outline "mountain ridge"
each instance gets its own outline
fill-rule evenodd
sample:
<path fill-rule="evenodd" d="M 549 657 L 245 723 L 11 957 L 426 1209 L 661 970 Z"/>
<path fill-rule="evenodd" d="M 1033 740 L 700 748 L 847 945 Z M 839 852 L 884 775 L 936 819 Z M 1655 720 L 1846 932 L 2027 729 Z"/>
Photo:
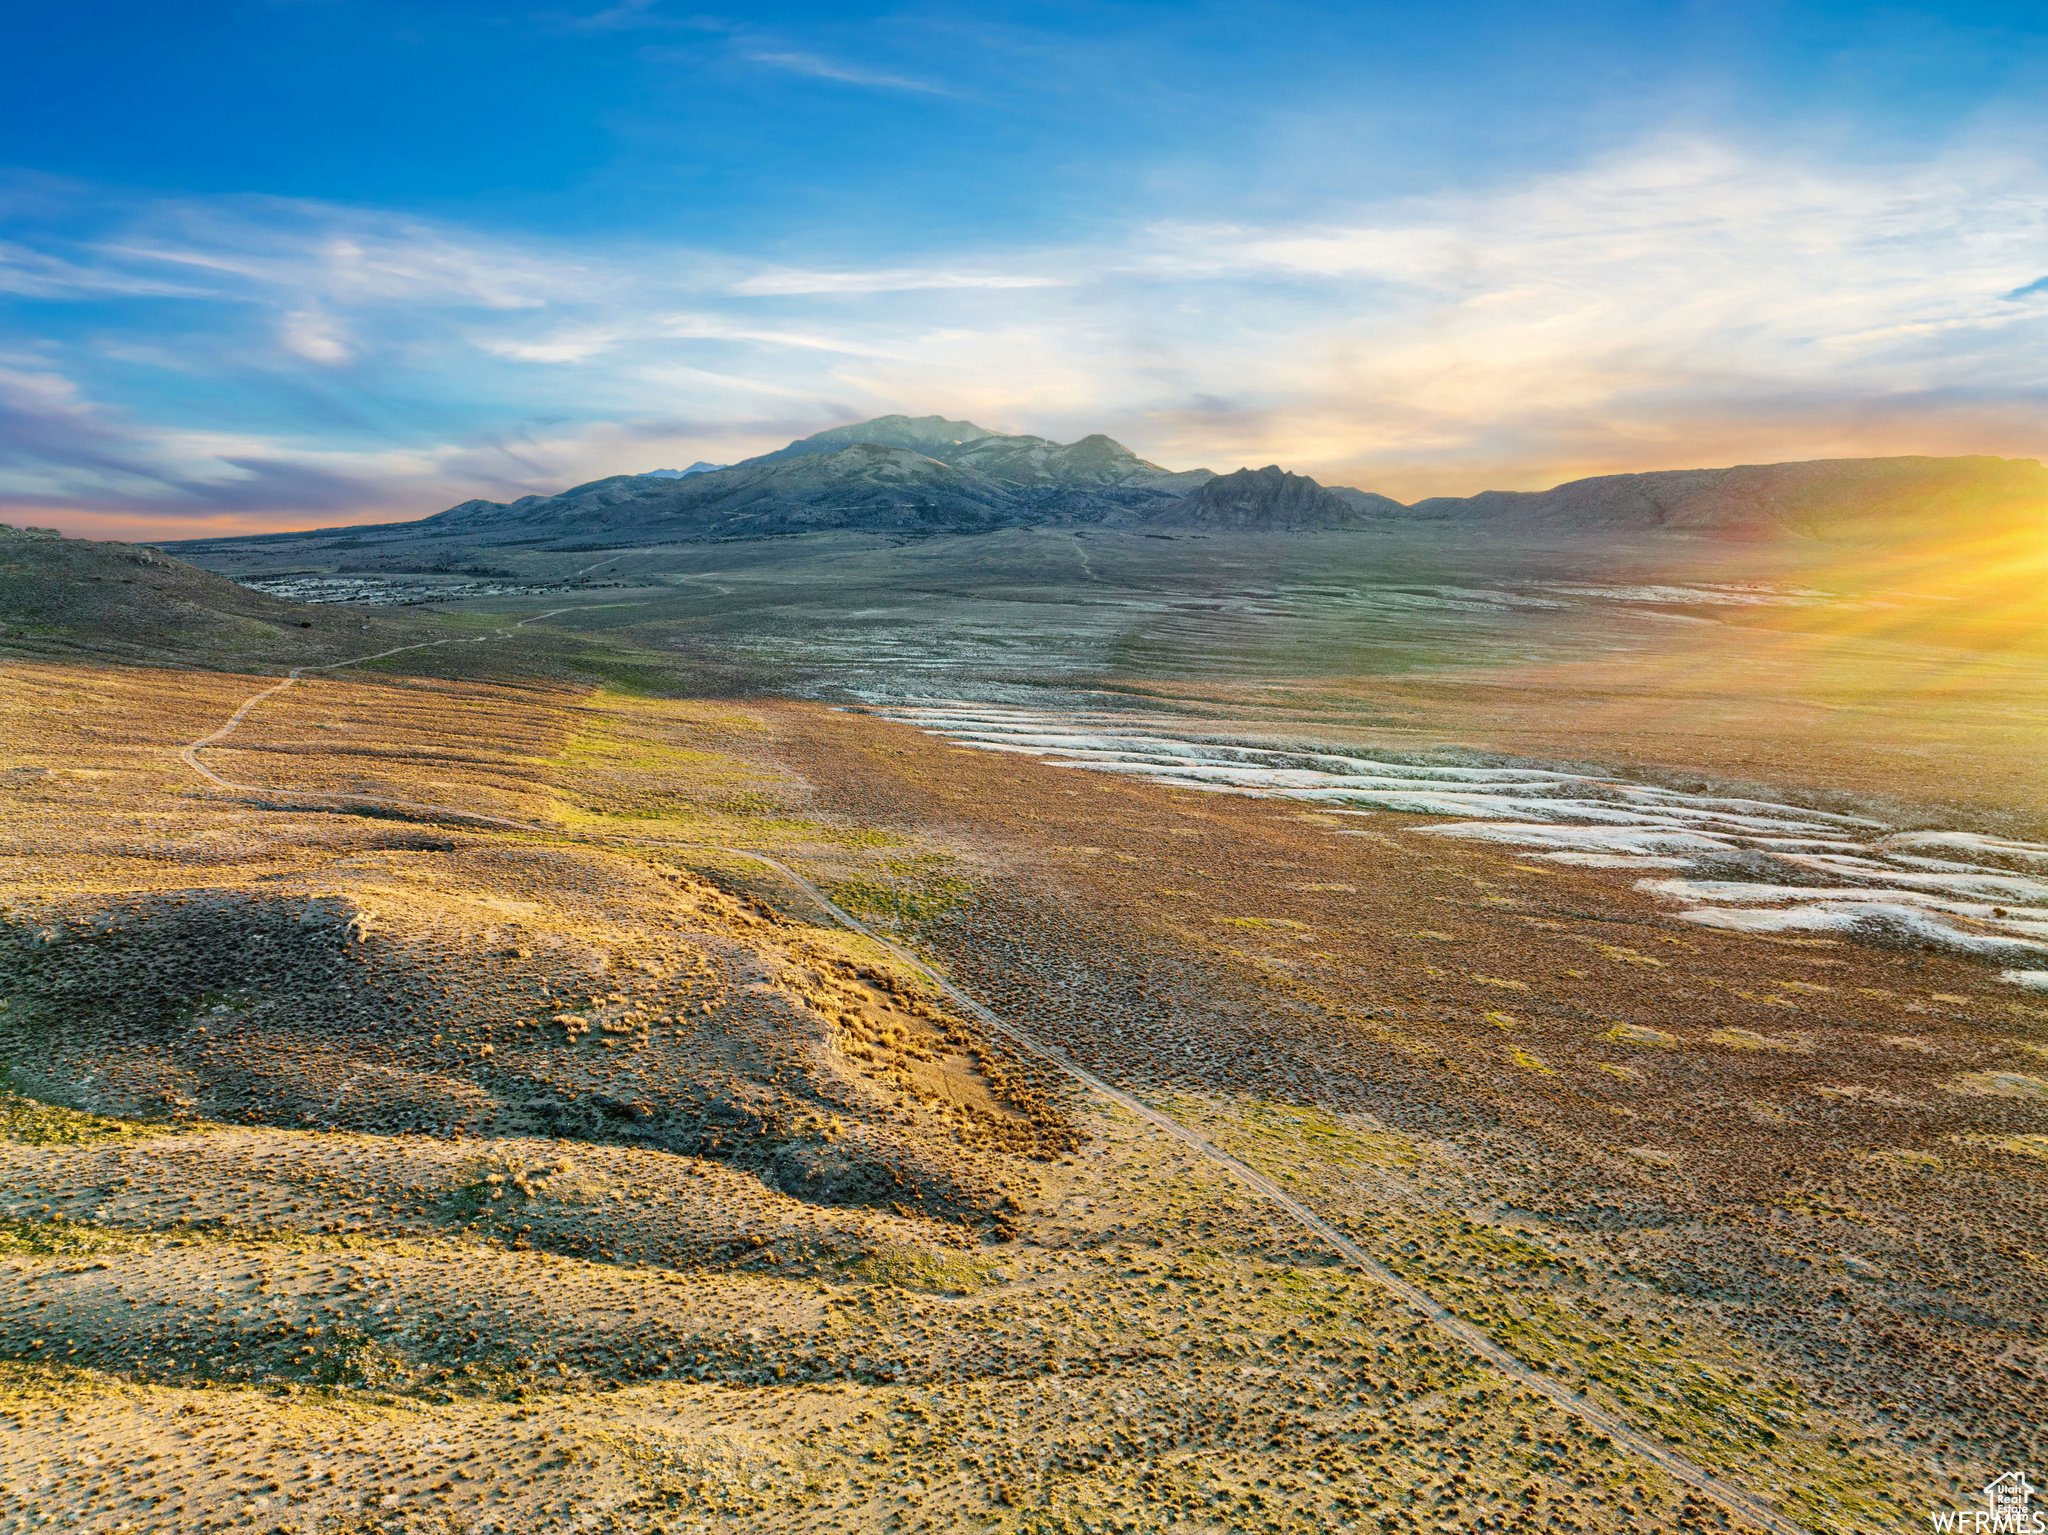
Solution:
<path fill-rule="evenodd" d="M 458 537 L 477 547 L 550 541 L 695 542 L 848 529 L 909 534 L 986 532 L 1011 526 L 1123 524 L 1184 496 L 1214 475 L 1207 469 L 1173 471 L 1142 459 L 1106 435 L 1094 434 L 1066 446 L 1031 434 L 1004 434 L 945 418 L 892 416 L 819 433 L 730 466 L 602 477 L 550 495 L 528 495 L 503 504 L 478 497 L 414 522 L 308 532 L 299 538 L 370 534 L 383 542 Z M 193 547 L 241 540 L 193 540 Z"/>
<path fill-rule="evenodd" d="M 477 497 L 419 520 L 175 543 L 192 551 L 340 538 L 392 548 L 424 540 L 460 539 L 476 548 L 509 545 L 573 548 L 753 539 L 826 531 L 865 531 L 901 535 L 968 534 L 1023 527 L 1194 527 L 1241 532 L 1437 525 L 1488 536 L 1546 538 L 1654 532 L 1737 540 L 1812 538 L 1849 543 L 1914 544 L 1952 535 L 1958 528 L 2036 529 L 2048 525 L 2048 473 L 2033 459 L 1907 456 L 1813 460 L 1586 477 L 1539 491 L 1483 491 L 1468 497 L 1430 497 L 1410 505 L 1367 491 L 1323 484 L 1273 465 L 1219 475 L 1206 468 L 1170 471 L 1098 432 L 1064 445 L 1033 434 L 1006 434 L 947 417 L 892 415 L 824 430 L 736 464 L 610 476 L 502 503 Z"/>
<path fill-rule="evenodd" d="M 740 461 L 730 467 L 747 468 L 797 457 L 831 453 L 858 443 L 913 449 L 928 456 L 941 456 L 933 450 L 964 445 L 984 437 L 999 435 L 968 421 L 951 421 L 936 415 L 916 418 L 894 414 L 817 432 L 771 452 Z"/>

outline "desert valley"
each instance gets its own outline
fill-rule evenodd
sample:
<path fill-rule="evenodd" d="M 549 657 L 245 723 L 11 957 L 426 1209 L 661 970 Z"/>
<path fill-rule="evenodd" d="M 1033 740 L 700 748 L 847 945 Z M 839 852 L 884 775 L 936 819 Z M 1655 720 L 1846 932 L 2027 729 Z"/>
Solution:
<path fill-rule="evenodd" d="M 6 1207 L 0 1210 L 0 1529 L 182 1530 L 1811 1531 L 1904 1530 L 2040 1457 L 2048 1394 L 2048 803 L 2042 792 L 2048 472 L 2029 459 L 1893 457 L 1613 476 L 1535 492 L 1402 501 L 1280 470 L 1166 470 L 1100 435 L 1069 443 L 894 415 L 823 432 L 741 465 L 632 475 L 414 521 L 142 546 L 0 529 L 0 1003 Z"/>

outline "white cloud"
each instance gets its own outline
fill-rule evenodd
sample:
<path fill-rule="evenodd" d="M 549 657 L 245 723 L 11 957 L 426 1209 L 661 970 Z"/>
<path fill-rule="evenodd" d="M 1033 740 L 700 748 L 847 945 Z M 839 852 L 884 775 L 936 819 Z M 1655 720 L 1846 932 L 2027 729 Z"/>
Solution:
<path fill-rule="evenodd" d="M 279 329 L 280 342 L 287 350 L 311 361 L 332 366 L 349 362 L 352 357 L 346 331 L 333 317 L 315 309 L 293 311 L 284 316 Z"/>

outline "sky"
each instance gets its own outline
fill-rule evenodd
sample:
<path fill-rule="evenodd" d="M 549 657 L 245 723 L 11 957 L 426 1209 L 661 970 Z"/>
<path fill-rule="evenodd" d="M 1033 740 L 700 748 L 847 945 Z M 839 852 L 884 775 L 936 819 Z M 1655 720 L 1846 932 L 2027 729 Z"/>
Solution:
<path fill-rule="evenodd" d="M 735 460 L 820 429 L 887 413 L 936 414 L 1063 441 L 1101 430 L 1168 468 L 1280 465 L 1409 500 L 1633 470 L 1903 453 L 2043 456 L 2048 436 L 2048 9 L 2037 4 L 1441 3 L 766 4 L 713 12 L 665 1 L 71 0 L 16 10 L 0 65 L 0 519 L 92 536 L 159 539 L 415 518 L 465 499 L 552 491 L 607 474 Z"/>

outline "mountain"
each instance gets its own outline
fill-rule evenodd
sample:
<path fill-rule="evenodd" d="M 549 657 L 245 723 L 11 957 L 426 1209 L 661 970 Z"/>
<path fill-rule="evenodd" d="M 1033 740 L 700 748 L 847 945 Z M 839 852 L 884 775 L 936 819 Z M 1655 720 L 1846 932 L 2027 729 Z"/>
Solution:
<path fill-rule="evenodd" d="M 776 536 L 830 530 L 969 533 L 1014 526 L 1120 524 L 1180 498 L 1214 476 L 1205 469 L 1176 472 L 1146 461 L 1100 433 L 1064 446 L 1038 436 L 995 434 L 968 422 L 890 416 L 823 432 L 729 467 L 695 464 L 688 470 L 605 477 L 551 495 L 522 497 L 506 504 L 477 498 L 415 522 L 262 537 L 294 544 L 344 537 L 355 547 L 379 546 L 388 557 L 425 540 L 461 539 L 465 547 L 670 543 Z M 253 539 L 190 541 L 193 552 L 214 555 L 253 544 Z"/>
<path fill-rule="evenodd" d="M 1092 492 L 1116 504 L 1131 505 L 1135 499 L 1175 499 L 1214 476 L 1207 468 L 1174 472 L 1140 458 L 1106 435 L 1094 434 L 1064 446 L 1038 436 L 990 434 L 935 456 L 958 466 L 974 469 L 1011 483 Z"/>
<path fill-rule="evenodd" d="M 947 451 L 979 439 L 997 435 L 966 421 L 950 421 L 938 416 L 915 418 L 890 414 L 865 422 L 823 431 L 791 443 L 771 453 L 743 461 L 734 467 L 746 468 L 796 457 L 834 453 L 854 444 L 871 444 L 904 448 L 943 459 Z"/>
<path fill-rule="evenodd" d="M 687 468 L 682 470 L 668 469 L 660 469 L 644 472 L 639 478 L 685 478 L 703 473 L 712 472 L 731 466 L 715 464 L 706 461 L 697 461 Z"/>
<path fill-rule="evenodd" d="M 619 475 L 578 486 L 553 496 L 529 496 L 504 504 L 481 500 L 466 502 L 412 526 L 423 538 L 459 537 L 472 544 L 533 543 L 539 534 L 602 542 L 690 542 L 843 529 L 973 532 L 1049 518 L 1034 517 L 1035 503 L 1013 486 L 971 469 L 945 464 L 906 448 L 860 443 L 828 452 L 759 460 L 682 479 Z"/>
<path fill-rule="evenodd" d="M 1258 470 L 1244 469 L 1206 481 L 1190 494 L 1148 515 L 1145 525 L 1211 529 L 1221 531 L 1325 530 L 1376 522 L 1407 511 L 1398 502 L 1363 491 L 1327 488 L 1310 478 L 1269 466 Z"/>
<path fill-rule="evenodd" d="M 2048 471 L 2032 459 L 1899 457 L 1814 461 L 1603 476 L 1574 481 L 1540 492 L 1484 492 L 1468 498 L 1437 497 L 1416 503 L 1405 514 L 1415 519 L 1459 522 L 1502 533 L 1535 534 L 1665 530 L 1728 538 L 1761 539 L 1795 536 L 1847 543 L 1898 545 L 1951 539 L 1964 529 L 1974 536 L 2029 529 L 2048 531 Z"/>
<path fill-rule="evenodd" d="M 936 416 L 917 418 L 894 415 L 822 432 L 735 466 L 743 469 L 804 456 L 832 454 L 854 444 L 877 444 L 909 449 L 930 458 L 1015 485 L 1056 488 L 1098 498 L 1100 504 L 1071 502 L 1059 508 L 1064 511 L 1101 510 L 1179 497 L 1212 476 L 1207 469 L 1174 472 L 1140 458 L 1108 436 L 1096 433 L 1065 446 L 1036 435 L 995 433 L 971 423 Z"/>

